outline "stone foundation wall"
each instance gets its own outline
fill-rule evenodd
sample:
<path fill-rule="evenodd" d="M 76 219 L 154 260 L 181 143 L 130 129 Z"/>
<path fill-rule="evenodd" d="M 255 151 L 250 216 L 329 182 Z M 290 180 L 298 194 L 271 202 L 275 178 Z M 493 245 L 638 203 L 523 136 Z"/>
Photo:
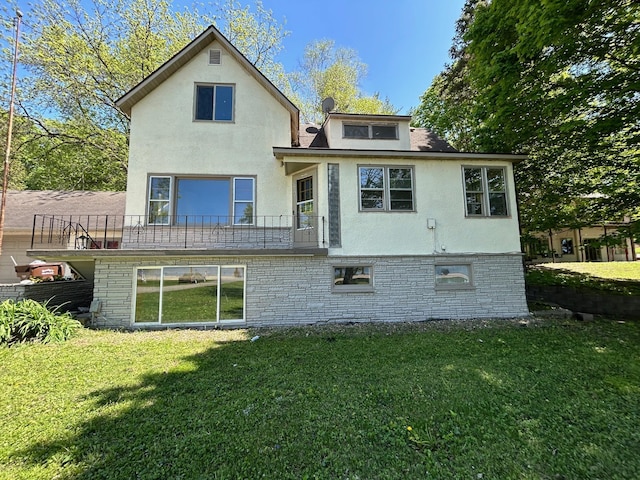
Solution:
<path fill-rule="evenodd" d="M 363 257 L 289 256 L 185 257 L 158 256 L 154 257 L 96 259 L 94 299 L 101 301 L 101 310 L 95 321 L 95 327 L 128 328 L 132 326 L 135 274 L 135 267 L 182 265 L 246 265 L 246 326 L 296 325 L 329 322 L 370 322 L 415 321 L 439 318 L 501 318 L 525 316 L 529 314 L 526 302 L 521 255 L 474 255 Z M 373 265 L 374 291 L 342 293 L 332 290 L 333 266 Z M 464 289 L 442 289 L 435 286 L 435 262 L 453 264 L 462 263 L 472 265 L 473 287 Z"/>

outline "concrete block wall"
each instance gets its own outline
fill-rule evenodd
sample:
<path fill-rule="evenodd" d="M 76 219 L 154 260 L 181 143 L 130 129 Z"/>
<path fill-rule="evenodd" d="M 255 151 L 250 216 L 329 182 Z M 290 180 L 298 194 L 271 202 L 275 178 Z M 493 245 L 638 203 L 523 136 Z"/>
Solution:
<path fill-rule="evenodd" d="M 246 326 L 295 325 L 329 322 L 368 322 L 417 321 L 438 318 L 508 318 L 528 315 L 521 258 L 520 254 L 506 255 L 474 255 L 364 257 L 287 256 L 215 257 L 127 257 L 96 260 L 94 298 L 102 302 L 101 312 L 96 318 L 95 327 L 128 328 L 132 327 L 133 291 L 136 267 L 182 265 L 245 265 L 247 269 L 246 284 Z M 370 292 L 339 293 L 332 290 L 333 266 L 373 265 L 374 289 Z M 473 273 L 473 287 L 466 289 L 445 289 L 435 287 L 435 263 L 471 264 Z"/>
<path fill-rule="evenodd" d="M 43 282 L 29 285 L 21 284 L 14 284 L 0 285 L 0 301 L 8 299 L 18 300 L 27 299 L 32 299 L 41 303 L 48 302 L 48 307 L 60 307 L 60 311 L 70 311 L 75 310 L 79 307 L 89 307 L 92 301 L 93 287 L 93 282 L 86 280 L 73 280 L 75 281 L 53 282 Z"/>

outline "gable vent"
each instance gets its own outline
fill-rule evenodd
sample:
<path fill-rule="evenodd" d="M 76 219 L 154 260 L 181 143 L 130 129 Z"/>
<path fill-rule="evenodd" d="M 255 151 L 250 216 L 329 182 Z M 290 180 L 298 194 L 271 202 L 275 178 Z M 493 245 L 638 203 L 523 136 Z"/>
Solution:
<path fill-rule="evenodd" d="M 213 49 L 209 50 L 209 64 L 212 65 L 220 65 L 221 63 L 221 50 L 217 49 Z"/>

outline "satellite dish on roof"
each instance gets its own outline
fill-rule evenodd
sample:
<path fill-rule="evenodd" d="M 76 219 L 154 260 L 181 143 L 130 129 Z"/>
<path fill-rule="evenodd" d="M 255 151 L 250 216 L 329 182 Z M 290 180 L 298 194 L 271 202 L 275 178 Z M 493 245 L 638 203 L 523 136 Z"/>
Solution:
<path fill-rule="evenodd" d="M 328 114 L 329 113 L 334 109 L 335 105 L 334 99 L 331 97 L 326 97 L 322 102 L 322 110 L 324 114 Z"/>

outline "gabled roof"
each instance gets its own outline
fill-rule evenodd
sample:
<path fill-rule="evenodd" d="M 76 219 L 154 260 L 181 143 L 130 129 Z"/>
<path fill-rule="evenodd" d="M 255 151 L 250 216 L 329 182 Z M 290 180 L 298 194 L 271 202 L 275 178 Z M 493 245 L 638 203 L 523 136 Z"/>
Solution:
<path fill-rule="evenodd" d="M 67 215 L 98 215 L 123 216 L 125 212 L 125 192 L 97 191 L 86 191 L 26 190 L 22 191 L 8 190 L 7 195 L 5 226 L 6 231 L 32 231 L 34 214 Z"/>
<path fill-rule="evenodd" d="M 116 101 L 116 105 L 126 114 L 130 116 L 132 107 L 214 41 L 217 40 L 226 51 L 251 75 L 285 108 L 289 111 L 291 120 L 291 131 L 292 145 L 298 145 L 299 109 L 268 79 L 218 30 L 213 26 L 209 26 L 207 29 L 141 82 Z"/>

